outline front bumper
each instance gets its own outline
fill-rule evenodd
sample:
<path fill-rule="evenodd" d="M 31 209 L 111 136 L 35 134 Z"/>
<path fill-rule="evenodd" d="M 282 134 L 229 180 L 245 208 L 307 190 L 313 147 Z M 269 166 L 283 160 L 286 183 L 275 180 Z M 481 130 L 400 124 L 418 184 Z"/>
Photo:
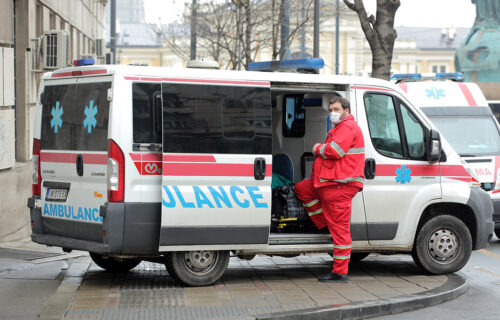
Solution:
<path fill-rule="evenodd" d="M 489 194 L 481 188 L 471 188 L 470 198 L 467 204 L 474 212 L 476 223 L 476 230 L 472 233 L 475 235 L 473 240 L 474 244 L 473 249 L 475 250 L 485 248 L 488 244 L 489 240 L 493 237 L 494 223 L 492 219 L 493 213 L 493 203 Z"/>
<path fill-rule="evenodd" d="M 104 217 L 102 223 L 90 223 L 42 216 L 41 208 L 36 206 L 37 197 L 31 197 L 28 202 L 32 224 L 32 240 L 37 243 L 69 249 L 80 250 L 101 254 L 118 255 L 153 256 L 158 255 L 160 226 L 161 222 L 161 207 L 159 203 L 105 203 L 100 209 L 100 216 Z"/>

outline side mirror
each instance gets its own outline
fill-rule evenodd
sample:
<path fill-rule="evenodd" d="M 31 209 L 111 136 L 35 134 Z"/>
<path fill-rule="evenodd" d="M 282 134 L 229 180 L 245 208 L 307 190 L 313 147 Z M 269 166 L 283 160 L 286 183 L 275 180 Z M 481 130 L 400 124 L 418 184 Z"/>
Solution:
<path fill-rule="evenodd" d="M 433 129 L 430 130 L 429 138 L 427 142 L 426 150 L 427 152 L 427 159 L 429 163 L 435 163 L 440 161 L 441 155 L 441 142 L 439 132 Z"/>

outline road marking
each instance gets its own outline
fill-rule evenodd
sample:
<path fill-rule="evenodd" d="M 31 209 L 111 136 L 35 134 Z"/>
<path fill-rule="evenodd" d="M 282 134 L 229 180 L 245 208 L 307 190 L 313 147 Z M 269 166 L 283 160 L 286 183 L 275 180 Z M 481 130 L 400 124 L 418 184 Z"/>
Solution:
<path fill-rule="evenodd" d="M 485 249 L 482 249 L 478 250 L 479 252 L 495 258 L 500 259 L 500 254 L 495 253 Z"/>
<path fill-rule="evenodd" d="M 474 267 L 474 269 L 475 269 L 482 272 L 490 275 L 491 276 L 495 277 L 500 278 L 500 274 L 495 273 L 486 269 L 479 267 Z"/>

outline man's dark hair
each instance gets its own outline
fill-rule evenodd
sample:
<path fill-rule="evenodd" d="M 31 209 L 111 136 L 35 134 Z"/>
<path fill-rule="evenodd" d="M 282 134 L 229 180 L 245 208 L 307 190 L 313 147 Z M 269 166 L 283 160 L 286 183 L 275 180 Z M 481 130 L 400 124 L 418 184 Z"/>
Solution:
<path fill-rule="evenodd" d="M 344 110 L 347 108 L 351 109 L 350 108 L 350 104 L 348 100 L 340 96 L 336 96 L 332 98 L 329 103 L 330 105 L 335 103 L 339 102 Z"/>

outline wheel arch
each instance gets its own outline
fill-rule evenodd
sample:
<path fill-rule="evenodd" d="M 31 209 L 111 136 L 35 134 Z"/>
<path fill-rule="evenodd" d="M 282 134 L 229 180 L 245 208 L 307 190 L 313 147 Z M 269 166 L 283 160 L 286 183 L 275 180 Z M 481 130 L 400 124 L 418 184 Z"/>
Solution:
<path fill-rule="evenodd" d="M 414 248 L 418 234 L 424 224 L 431 219 L 437 216 L 442 215 L 448 215 L 456 217 L 462 221 L 467 227 L 471 235 L 473 246 L 472 244 L 473 249 L 476 249 L 478 240 L 477 233 L 477 218 L 475 214 L 473 209 L 469 206 L 465 204 L 449 202 L 445 202 L 443 203 L 438 203 L 432 204 L 425 208 L 419 220 L 414 237 L 413 245 L 412 247 Z"/>

